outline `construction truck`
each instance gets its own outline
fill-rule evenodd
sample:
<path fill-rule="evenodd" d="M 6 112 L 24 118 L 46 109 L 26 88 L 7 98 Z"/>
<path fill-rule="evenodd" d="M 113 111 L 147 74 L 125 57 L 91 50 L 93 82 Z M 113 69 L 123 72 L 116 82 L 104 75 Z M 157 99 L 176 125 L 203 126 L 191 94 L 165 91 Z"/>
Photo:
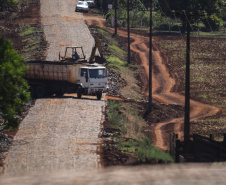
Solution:
<path fill-rule="evenodd" d="M 95 38 L 96 42 L 91 54 L 90 60 L 87 61 L 83 51 L 83 47 L 66 47 L 65 54 L 62 58 L 59 53 L 59 61 L 31 61 L 24 63 L 29 67 L 26 78 L 30 86 L 31 93 L 33 97 L 40 98 L 50 96 L 54 94 L 57 96 L 62 96 L 66 93 L 77 93 L 77 97 L 80 98 L 84 95 L 92 95 L 97 96 L 98 101 L 102 98 L 102 93 L 106 92 L 108 88 L 107 79 L 107 74 L 106 67 L 103 65 L 104 61 L 102 49 L 98 38 Z M 101 56 L 99 57 L 95 57 L 95 52 L 97 48 Z"/>

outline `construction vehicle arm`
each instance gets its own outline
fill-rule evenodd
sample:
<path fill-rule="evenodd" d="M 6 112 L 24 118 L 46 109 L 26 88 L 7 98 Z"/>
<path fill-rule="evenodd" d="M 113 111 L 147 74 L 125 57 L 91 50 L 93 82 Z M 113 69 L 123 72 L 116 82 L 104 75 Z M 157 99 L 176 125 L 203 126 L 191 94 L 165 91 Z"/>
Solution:
<path fill-rule="evenodd" d="M 89 63 L 93 63 L 95 57 L 96 49 L 98 49 L 100 55 L 100 59 L 99 57 L 97 62 L 95 59 L 96 64 L 97 63 L 104 63 L 105 61 L 104 57 L 103 56 L 103 49 L 101 45 L 101 43 L 98 37 L 95 37 L 95 45 L 92 49 L 91 55 L 89 61 Z"/>

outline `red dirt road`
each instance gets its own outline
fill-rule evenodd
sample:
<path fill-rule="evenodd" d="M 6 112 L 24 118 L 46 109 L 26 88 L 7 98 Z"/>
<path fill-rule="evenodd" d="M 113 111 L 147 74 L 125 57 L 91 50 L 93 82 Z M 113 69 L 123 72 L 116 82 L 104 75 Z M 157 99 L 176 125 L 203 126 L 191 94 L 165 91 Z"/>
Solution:
<path fill-rule="evenodd" d="M 158 49 L 152 51 L 153 55 L 153 61 L 152 82 L 153 86 L 152 89 L 153 99 L 158 102 L 166 104 L 177 104 L 183 106 L 185 101 L 185 97 L 179 94 L 180 93 L 171 92 L 176 82 L 171 76 L 165 64 L 169 61 L 164 61 Z M 130 37 L 134 40 L 131 44 L 131 50 L 139 55 L 141 65 L 144 67 L 146 73 L 143 78 L 144 90 L 146 96 L 150 95 L 148 91 L 149 67 L 149 53 L 148 55 L 149 50 L 148 46 L 149 38 L 136 34 L 132 33 Z M 181 128 L 184 121 L 184 117 L 181 117 L 173 119 L 167 121 L 158 123 L 154 128 L 155 140 L 154 139 L 155 146 L 160 148 L 163 150 L 169 150 L 169 145 L 165 141 L 166 137 L 168 140 L 169 134 L 165 133 L 163 127 L 169 124 L 174 124 L 174 133 L 178 134 L 179 139 L 183 139 L 183 132 Z M 202 119 L 206 117 L 213 116 L 219 112 L 219 108 L 202 103 L 192 100 L 190 102 L 190 119 L 193 120 Z M 100 27 L 114 33 L 114 29 L 105 26 L 102 17 L 99 21 L 96 17 L 94 21 L 89 17 L 86 21 L 89 26 L 95 22 L 98 23 Z M 127 37 L 127 32 L 118 29 L 117 33 L 121 36 Z M 155 36 L 153 39 L 153 48 L 157 48 L 156 43 L 157 39 Z"/>

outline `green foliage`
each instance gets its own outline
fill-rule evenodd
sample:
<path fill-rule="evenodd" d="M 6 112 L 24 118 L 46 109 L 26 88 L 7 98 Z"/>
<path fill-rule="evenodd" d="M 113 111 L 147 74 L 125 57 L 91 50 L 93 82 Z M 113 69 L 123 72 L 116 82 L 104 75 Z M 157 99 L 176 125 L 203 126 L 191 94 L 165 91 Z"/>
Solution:
<path fill-rule="evenodd" d="M 108 63 L 109 61 L 109 66 L 114 67 L 121 69 L 125 68 L 127 66 L 127 62 L 125 62 L 116 57 L 108 57 L 107 60 Z"/>
<path fill-rule="evenodd" d="M 100 8 L 103 12 L 107 12 L 108 8 L 108 4 L 112 4 L 112 0 L 95 0 L 95 2 L 98 8 Z"/>
<path fill-rule="evenodd" d="M 173 160 L 170 155 L 164 152 L 160 149 L 157 148 L 147 139 L 143 141 L 131 140 L 124 142 L 120 142 L 119 147 L 122 150 L 128 152 L 134 153 L 136 157 L 142 160 L 145 160 L 156 159 L 171 162 L 173 162 Z"/>
<path fill-rule="evenodd" d="M 173 10 L 176 12 L 181 12 L 184 10 L 187 12 L 201 12 L 205 11 L 208 17 L 209 17 L 214 14 L 219 14 L 220 12 L 220 7 L 218 1 L 219 0 L 189 0 L 191 1 L 183 0 L 158 0 L 158 2 L 156 5 L 157 9 L 165 16 L 174 18 L 171 11 Z M 201 18 L 201 17 L 193 16 L 195 17 L 190 17 L 192 18 L 191 22 L 196 21 L 200 18 L 201 19 L 202 19 L 204 22 L 206 18 L 205 17 Z M 186 22 L 186 16 L 180 16 L 180 17 L 182 20 L 182 22 Z M 185 24 L 183 24 L 183 32 L 185 29 Z M 216 25 L 218 24 L 217 22 Z"/>
<path fill-rule="evenodd" d="M 0 4 L 8 3 L 12 4 L 16 4 L 20 1 L 18 0 L 0 0 Z"/>
<path fill-rule="evenodd" d="M 12 43 L 6 39 L 0 38 L 0 87 L 1 85 L 0 92 L 0 113 L 5 122 L 6 123 L 7 123 L 9 127 L 17 127 L 19 122 L 18 121 L 15 116 L 16 115 L 20 113 L 23 109 L 23 104 L 29 100 L 30 95 L 28 91 L 29 87 L 26 81 L 23 77 L 25 76 L 27 68 L 24 66 L 22 57 L 18 55 L 16 51 L 12 49 Z"/>
<path fill-rule="evenodd" d="M 169 24 L 168 26 L 169 22 L 168 24 L 168 18 L 164 16 L 159 12 L 161 11 L 158 11 L 154 13 L 153 16 L 153 27 L 159 29 L 157 28 L 163 29 L 167 28 L 168 30 Z"/>
<path fill-rule="evenodd" d="M 189 0 L 191 1 L 185 0 L 158 0 L 157 5 L 158 9 L 163 13 L 168 16 L 170 17 L 172 14 L 172 10 L 176 11 L 180 11 L 184 10 L 187 12 L 200 12 L 204 11 L 209 15 L 213 15 L 211 14 L 219 12 L 219 5 L 217 1 L 218 0 Z"/>
<path fill-rule="evenodd" d="M 34 33 L 37 33 L 37 31 L 33 29 L 30 25 L 26 24 L 27 25 L 22 25 L 19 27 L 20 33 L 19 35 L 22 37 L 25 36 L 30 35 Z"/>
<path fill-rule="evenodd" d="M 25 25 L 20 25 L 19 30 L 20 31 L 19 35 L 21 36 L 23 44 L 25 45 L 23 49 L 20 51 L 23 53 L 24 61 L 35 60 L 40 59 L 40 55 L 41 57 L 44 53 L 45 52 L 44 47 L 46 46 L 47 42 L 48 41 L 44 41 L 44 39 L 42 35 L 43 30 L 39 27 L 35 27 L 31 25 L 27 24 L 23 24 Z"/>
<path fill-rule="evenodd" d="M 124 115 L 120 113 L 120 109 L 122 105 L 121 103 L 117 103 L 116 101 L 110 101 L 109 99 L 108 104 L 108 106 L 109 110 L 107 115 L 108 117 L 108 119 L 111 123 L 110 128 L 118 129 L 121 130 L 122 133 L 125 133 L 126 129 L 125 131 L 125 117 Z"/>
<path fill-rule="evenodd" d="M 203 22 L 208 30 L 211 30 L 209 31 L 213 30 L 216 31 L 214 30 L 219 31 L 223 26 L 223 20 L 220 18 L 215 15 L 217 14 L 213 14 L 207 18 L 203 20 Z"/>
<path fill-rule="evenodd" d="M 122 104 L 120 103 L 115 102 L 117 101 L 108 101 L 108 104 L 109 112 L 113 111 L 118 110 L 121 108 Z"/>
<path fill-rule="evenodd" d="M 141 18 L 142 20 L 142 24 L 146 26 L 148 26 L 149 22 L 149 17 L 148 13 L 145 13 L 145 7 L 141 1 L 139 0 L 130 0 L 130 26 L 133 27 L 139 27 L 141 24 Z M 125 0 L 118 0 L 117 13 L 117 24 L 120 26 L 125 27 L 127 23 L 127 1 Z M 106 14 L 106 20 L 108 24 L 110 24 L 111 16 L 109 15 L 115 15 L 115 11 L 114 9 L 112 10 Z"/>
<path fill-rule="evenodd" d="M 109 45 L 109 49 L 111 50 L 112 55 L 117 56 L 120 58 L 125 58 L 126 54 L 126 52 L 122 49 L 119 47 L 115 45 Z"/>

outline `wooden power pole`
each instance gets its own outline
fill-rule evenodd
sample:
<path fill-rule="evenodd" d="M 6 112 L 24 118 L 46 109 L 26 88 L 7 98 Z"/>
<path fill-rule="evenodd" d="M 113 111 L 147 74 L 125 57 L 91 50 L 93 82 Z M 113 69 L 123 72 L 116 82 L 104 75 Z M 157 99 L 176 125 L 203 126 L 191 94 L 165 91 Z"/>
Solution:
<path fill-rule="evenodd" d="M 190 139 L 190 33 L 191 27 L 190 23 L 192 15 L 193 16 L 204 16 L 203 14 L 190 12 L 188 13 L 187 13 L 184 11 L 180 12 L 176 12 L 176 15 L 179 16 L 185 16 L 187 29 L 187 33 L 186 50 L 186 65 L 185 84 L 185 103 L 184 122 L 184 144 L 186 145 Z M 175 14 L 175 12 L 173 11 L 171 12 Z"/>
<path fill-rule="evenodd" d="M 115 0 L 115 31 L 114 36 L 118 35 L 117 34 L 117 0 Z"/>
<path fill-rule="evenodd" d="M 130 23 L 129 10 L 130 0 L 127 0 L 127 24 L 128 38 L 128 63 L 129 65 L 131 61 L 130 46 Z"/>
<path fill-rule="evenodd" d="M 189 141 L 190 139 L 190 22 L 191 21 L 187 20 L 187 35 L 186 58 L 186 68 L 185 85 L 185 108 L 184 125 L 184 141 L 185 143 Z"/>
<path fill-rule="evenodd" d="M 152 0 L 150 2 L 150 29 L 149 33 L 150 31 L 149 46 L 149 110 L 151 113 L 152 109 Z"/>

